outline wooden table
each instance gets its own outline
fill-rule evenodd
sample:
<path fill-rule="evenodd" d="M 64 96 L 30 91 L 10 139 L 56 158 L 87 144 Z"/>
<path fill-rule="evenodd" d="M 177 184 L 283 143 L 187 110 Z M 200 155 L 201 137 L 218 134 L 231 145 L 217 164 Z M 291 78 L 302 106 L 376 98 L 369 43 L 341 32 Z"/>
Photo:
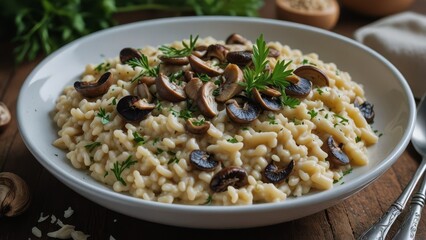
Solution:
<path fill-rule="evenodd" d="M 128 239 L 141 238 L 147 236 L 156 236 L 158 240 L 162 238 L 209 239 L 331 239 L 355 239 L 384 213 L 390 205 L 399 195 L 416 170 L 420 157 L 410 144 L 394 165 L 375 182 L 353 196 L 330 208 L 310 216 L 293 221 L 265 227 L 229 230 L 210 230 L 182 228 L 157 224 L 140 220 L 117 213 L 100 206 L 84 198 L 61 183 L 39 164 L 27 149 L 22 140 L 18 131 L 15 113 L 16 102 L 20 88 L 25 79 L 42 58 L 14 67 L 11 60 L 13 55 L 10 44 L 4 42 L 0 47 L 2 54 L 0 61 L 0 100 L 6 103 L 13 115 L 13 120 L 6 130 L 0 134 L 0 171 L 9 171 L 20 175 L 28 184 L 31 190 L 32 198 L 32 203 L 29 209 L 22 215 L 12 218 L 0 218 L 0 239 L 38 239 L 31 234 L 32 226 L 38 226 L 43 232 L 43 239 L 47 239 L 46 233 L 57 230 L 58 226 L 50 223 L 50 218 L 42 223 L 37 223 L 41 212 L 47 215 L 54 215 L 60 218 L 65 222 L 76 226 L 76 229 L 91 235 L 90 239 L 108 239 L 111 235 L 116 239 Z M 350 37 L 356 29 L 375 20 L 351 13 L 343 8 L 340 20 L 333 31 Z M 272 0 L 266 0 L 266 4 L 261 10 L 261 17 L 275 18 L 274 4 Z M 410 10 L 426 14 L 426 0 L 417 0 Z M 418 239 L 426 239 L 426 216 L 420 221 L 417 233 Z M 70 205 L 76 212 L 68 219 L 63 218 L 64 212 Z M 397 221 L 391 230 L 389 236 L 394 235 L 403 215 Z M 153 13 L 153 17 L 159 17 Z"/>

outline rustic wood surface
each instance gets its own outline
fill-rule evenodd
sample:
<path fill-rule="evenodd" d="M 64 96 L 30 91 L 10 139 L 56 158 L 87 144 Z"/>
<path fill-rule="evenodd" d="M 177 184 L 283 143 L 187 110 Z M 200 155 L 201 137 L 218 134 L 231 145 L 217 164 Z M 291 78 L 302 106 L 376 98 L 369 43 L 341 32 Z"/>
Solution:
<path fill-rule="evenodd" d="M 57 230 L 58 226 L 50 223 L 50 218 L 44 222 L 37 224 L 41 211 L 46 215 L 54 215 L 87 234 L 91 235 L 90 239 L 109 239 L 110 235 L 117 239 L 130 239 L 154 236 L 158 239 L 168 238 L 181 239 L 278 239 L 355 239 L 384 213 L 392 202 L 397 198 L 412 176 L 418 165 L 420 157 L 410 144 L 391 169 L 370 185 L 349 198 L 330 208 L 307 217 L 293 221 L 265 227 L 229 230 L 214 230 L 192 229 L 169 226 L 143 221 L 114 212 L 98 205 L 86 199 L 61 183 L 39 164 L 23 143 L 17 127 L 16 114 L 16 102 L 21 85 L 29 74 L 42 59 L 41 57 L 34 61 L 24 63 L 15 67 L 11 61 L 13 55 L 10 44 L 2 42 L 0 46 L 1 53 L 0 64 L 0 101 L 4 101 L 10 109 L 13 116 L 13 120 L 5 131 L 0 134 L 0 171 L 9 171 L 20 175 L 28 184 L 31 190 L 32 198 L 32 203 L 29 209 L 22 215 L 11 218 L 0 218 L 0 239 L 38 239 L 31 234 L 32 226 L 36 226 L 43 231 L 43 239 L 47 239 L 46 233 Z M 333 31 L 341 34 L 350 37 L 357 28 L 376 20 L 355 14 L 343 8 L 339 22 Z M 275 18 L 275 8 L 273 0 L 267 0 L 260 13 L 262 17 Z M 418 0 L 412 5 L 410 10 L 426 14 L 426 1 Z M 417 239 L 426 239 L 426 217 L 422 217 L 417 233 Z M 76 211 L 69 219 L 63 219 L 64 211 L 70 206 Z M 404 215 L 404 212 L 390 231 L 389 237 L 394 235 L 400 222 Z M 123 23 L 139 19 L 118 17 Z M 164 17 L 160 14 L 151 13 L 147 18 Z"/>

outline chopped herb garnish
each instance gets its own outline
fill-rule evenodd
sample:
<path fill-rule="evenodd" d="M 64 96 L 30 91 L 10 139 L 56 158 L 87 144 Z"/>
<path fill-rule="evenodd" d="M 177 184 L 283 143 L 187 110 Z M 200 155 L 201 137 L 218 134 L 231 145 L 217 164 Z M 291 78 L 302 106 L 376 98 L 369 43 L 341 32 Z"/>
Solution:
<path fill-rule="evenodd" d="M 234 137 L 232 138 L 227 139 L 227 142 L 234 143 L 238 143 L 239 141 Z"/>
<path fill-rule="evenodd" d="M 133 132 L 134 141 L 135 141 L 137 145 L 142 145 L 146 142 L 144 138 L 137 132 Z"/>
<path fill-rule="evenodd" d="M 336 75 L 339 76 L 340 75 L 340 71 L 338 70 L 336 70 Z"/>
<path fill-rule="evenodd" d="M 176 153 L 170 151 L 168 152 L 171 156 L 172 154 L 172 156 L 169 160 L 167 164 L 178 163 L 179 161 L 180 160 L 176 157 Z"/>
<path fill-rule="evenodd" d="M 328 112 L 325 116 L 326 119 L 328 119 Z"/>
<path fill-rule="evenodd" d="M 211 78 L 206 74 L 202 73 L 204 74 L 201 74 L 197 73 L 197 77 L 203 82 L 209 82 Z"/>
<path fill-rule="evenodd" d="M 214 81 L 214 83 L 216 86 L 220 86 L 222 84 L 222 80 L 218 79 Z"/>
<path fill-rule="evenodd" d="M 110 172 L 106 171 L 103 177 L 105 178 L 109 173 Z"/>
<path fill-rule="evenodd" d="M 348 169 L 343 172 L 343 176 L 347 175 L 348 174 L 352 173 L 353 168 L 350 168 Z"/>
<path fill-rule="evenodd" d="M 242 130 L 246 131 L 250 129 L 248 127 L 244 127 L 243 126 Z"/>
<path fill-rule="evenodd" d="M 181 84 L 182 86 L 182 82 L 181 77 L 183 76 L 184 72 L 181 70 L 177 71 L 176 73 L 172 73 L 172 74 L 167 77 L 169 77 L 169 81 L 173 83 L 175 83 L 180 86 Z"/>
<path fill-rule="evenodd" d="M 212 95 L 214 96 L 218 96 L 220 94 L 220 90 L 221 89 L 217 88 L 213 90 Z"/>
<path fill-rule="evenodd" d="M 164 152 L 164 150 L 160 148 L 155 149 L 157 150 L 157 154 L 160 154 Z"/>
<path fill-rule="evenodd" d="M 159 142 L 160 139 L 158 137 L 153 140 L 153 145 L 154 145 Z"/>
<path fill-rule="evenodd" d="M 334 184 L 340 181 L 342 178 L 337 179 L 339 180 L 334 179 L 333 184 Z"/>
<path fill-rule="evenodd" d="M 324 91 L 320 88 L 318 87 L 317 86 L 316 91 L 320 94 L 318 95 L 322 95 Z"/>
<path fill-rule="evenodd" d="M 349 121 L 348 119 L 340 115 L 336 114 L 334 114 L 334 117 L 341 119 L 340 120 L 339 124 L 340 122 L 342 125 L 346 125 Z"/>
<path fill-rule="evenodd" d="M 196 43 L 198 39 L 198 34 L 193 40 L 193 36 L 191 34 L 190 37 L 189 45 L 184 41 L 182 41 L 182 45 L 185 47 L 183 49 L 179 49 L 179 50 L 173 47 L 168 46 L 164 45 L 159 48 L 160 51 L 162 51 L 165 57 L 172 58 L 185 57 L 190 55 L 193 51 L 195 47 Z"/>
<path fill-rule="evenodd" d="M 361 141 L 361 137 L 357 136 L 355 139 L 356 144 L 357 143 Z"/>
<path fill-rule="evenodd" d="M 267 116 L 269 124 L 271 125 L 275 125 L 279 124 L 277 123 L 274 115 L 269 115 Z"/>
<path fill-rule="evenodd" d="M 190 118 L 192 118 L 192 112 L 188 109 L 184 109 L 180 111 L 179 114 L 179 118 L 182 118 L 186 120 Z"/>
<path fill-rule="evenodd" d="M 155 108 L 159 111 L 161 111 L 163 107 L 161 102 L 159 101 L 158 101 Z"/>
<path fill-rule="evenodd" d="M 292 74 L 293 70 L 287 70 L 287 68 L 292 61 L 285 62 L 284 60 L 281 60 L 276 63 L 275 67 L 271 73 L 265 70 L 269 62 L 267 58 L 270 49 L 266 46 L 266 43 L 262 34 L 256 41 L 256 45 L 253 46 L 253 50 L 252 61 L 255 68 L 245 68 L 243 73 L 245 82 L 238 83 L 245 88 L 246 93 L 250 96 L 253 89 L 264 90 L 268 86 L 272 86 L 278 89 L 281 93 L 281 103 L 292 108 L 300 104 L 300 100 L 287 96 L 285 92 L 285 88 L 289 85 L 289 82 L 285 79 Z"/>
<path fill-rule="evenodd" d="M 293 119 L 293 123 L 296 125 L 300 125 L 303 123 L 298 119 Z"/>
<path fill-rule="evenodd" d="M 98 114 L 97 112 L 97 117 L 101 118 L 101 123 L 105 125 L 106 124 L 110 122 L 110 117 L 108 113 L 107 115 L 105 109 L 100 107 L 99 110 Z"/>
<path fill-rule="evenodd" d="M 345 182 L 344 181 L 339 184 L 342 185 L 345 183 Z"/>
<path fill-rule="evenodd" d="M 311 119 L 311 120 L 316 116 L 318 115 L 318 112 L 317 112 L 313 109 L 309 110 L 307 113 L 310 115 Z"/>
<path fill-rule="evenodd" d="M 159 73 L 159 65 L 152 67 L 149 65 L 148 58 L 143 54 L 141 54 L 141 58 L 134 58 L 128 61 L 127 64 L 131 66 L 134 70 L 137 67 L 141 67 L 142 69 L 140 73 L 135 77 L 130 81 L 133 82 L 137 80 L 141 77 L 144 76 L 157 77 Z"/>
<path fill-rule="evenodd" d="M 96 147 L 101 146 L 101 143 L 99 142 L 94 142 L 89 144 L 88 144 L 84 146 L 89 152 L 93 151 Z"/>
<path fill-rule="evenodd" d="M 100 63 L 100 64 L 96 66 L 94 70 L 98 72 L 103 72 L 109 70 L 111 67 L 110 63 L 106 62 L 104 62 Z"/>
<path fill-rule="evenodd" d="M 121 163 L 117 162 L 114 163 L 112 170 L 117 180 L 119 181 L 125 186 L 127 185 L 123 178 L 122 179 L 121 174 L 124 170 L 124 169 L 128 168 L 136 163 L 138 161 L 133 161 L 131 160 L 132 156 L 131 154 L 125 161 Z"/>
<path fill-rule="evenodd" d="M 303 59 L 302 64 L 304 65 L 309 64 L 309 60 L 307 59 Z"/>
<path fill-rule="evenodd" d="M 202 205 L 210 205 L 212 202 L 212 195 L 209 195 L 207 199 L 206 200 Z"/>
<path fill-rule="evenodd" d="M 179 112 L 175 110 L 174 110 L 171 106 L 170 111 L 175 117 L 178 117 L 179 116 Z"/>
<path fill-rule="evenodd" d="M 116 105 L 117 104 L 117 100 L 115 96 L 112 101 L 112 105 Z"/>
<path fill-rule="evenodd" d="M 205 123 L 205 119 L 199 119 L 201 120 L 196 120 L 192 121 L 192 124 L 196 126 L 200 126 L 204 124 Z"/>

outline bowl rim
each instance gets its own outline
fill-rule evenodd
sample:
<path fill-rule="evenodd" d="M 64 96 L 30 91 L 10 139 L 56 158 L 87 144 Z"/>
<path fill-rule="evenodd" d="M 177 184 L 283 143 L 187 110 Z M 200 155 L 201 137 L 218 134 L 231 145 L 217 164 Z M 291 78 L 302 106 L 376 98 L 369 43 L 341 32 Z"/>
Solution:
<path fill-rule="evenodd" d="M 188 211 L 211 214 L 251 212 L 262 212 L 266 210 L 280 209 L 298 207 L 314 204 L 322 201 L 335 200 L 336 197 L 351 193 L 355 189 L 360 190 L 367 186 L 375 179 L 379 177 L 392 166 L 405 149 L 409 142 L 413 131 L 416 113 L 415 101 L 412 93 L 402 74 L 389 61 L 372 49 L 345 36 L 322 29 L 302 24 L 272 19 L 267 19 L 248 17 L 226 16 L 189 16 L 185 17 L 175 17 L 141 21 L 116 26 L 89 34 L 63 46 L 42 60 L 34 69 L 26 79 L 22 86 L 18 96 L 17 107 L 17 121 L 19 131 L 25 144 L 30 151 L 36 158 L 46 169 L 63 183 L 69 186 L 69 184 L 83 191 L 90 191 L 95 192 L 103 197 L 115 199 L 115 201 L 123 201 L 133 205 L 138 204 L 165 210 L 182 211 Z M 145 200 L 121 193 L 116 192 L 111 189 L 104 189 L 78 178 L 68 175 L 66 171 L 45 160 L 41 151 L 34 147 L 31 141 L 32 137 L 24 130 L 25 120 L 24 103 L 21 97 L 37 72 L 45 65 L 62 52 L 84 41 L 93 37 L 97 37 L 118 29 L 122 30 L 161 24 L 166 24 L 172 22 L 181 23 L 189 23 L 193 21 L 203 22 L 207 24 L 212 21 L 242 23 L 258 23 L 268 25 L 274 25 L 289 28 L 295 28 L 334 38 L 359 48 L 386 65 L 399 81 L 399 83 L 407 96 L 407 100 L 409 105 L 409 115 L 407 128 L 397 145 L 378 165 L 367 174 L 359 177 L 348 182 L 341 186 L 340 191 L 323 191 L 310 195 L 305 195 L 294 200 L 290 199 L 280 202 L 255 204 L 250 205 L 225 206 L 170 204 Z M 364 185 L 361 189 L 358 185 Z"/>

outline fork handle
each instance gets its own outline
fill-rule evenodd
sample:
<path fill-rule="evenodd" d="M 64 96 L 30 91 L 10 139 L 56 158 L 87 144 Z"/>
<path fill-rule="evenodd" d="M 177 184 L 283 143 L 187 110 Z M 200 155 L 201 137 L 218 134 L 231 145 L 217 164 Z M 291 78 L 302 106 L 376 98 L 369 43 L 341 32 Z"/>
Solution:
<path fill-rule="evenodd" d="M 392 225 L 405 207 L 410 198 L 410 196 L 418 182 L 421 177 L 425 171 L 426 167 L 426 158 L 423 158 L 420 165 L 417 170 L 413 177 L 403 191 L 396 201 L 392 204 L 384 215 L 369 229 L 360 236 L 357 240 L 384 240 L 388 232 Z"/>
<path fill-rule="evenodd" d="M 422 210 L 425 204 L 426 192 L 426 178 L 424 178 L 420 188 L 417 193 L 415 193 L 411 201 L 410 206 L 410 210 L 405 219 L 401 227 L 396 234 L 393 239 L 396 240 L 414 240 L 419 222 L 421 217 Z"/>

